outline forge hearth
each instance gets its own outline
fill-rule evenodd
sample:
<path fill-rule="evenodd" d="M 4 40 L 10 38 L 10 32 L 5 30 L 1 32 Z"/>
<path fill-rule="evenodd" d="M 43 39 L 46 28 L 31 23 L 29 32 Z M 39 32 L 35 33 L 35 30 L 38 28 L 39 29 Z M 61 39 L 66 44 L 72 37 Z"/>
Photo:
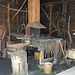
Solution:
<path fill-rule="evenodd" d="M 47 28 L 39 22 L 35 21 L 37 22 L 31 22 L 27 24 L 27 27 L 30 27 L 30 34 L 35 34 L 35 35 L 39 34 L 40 36 L 40 29 L 45 28 Z"/>

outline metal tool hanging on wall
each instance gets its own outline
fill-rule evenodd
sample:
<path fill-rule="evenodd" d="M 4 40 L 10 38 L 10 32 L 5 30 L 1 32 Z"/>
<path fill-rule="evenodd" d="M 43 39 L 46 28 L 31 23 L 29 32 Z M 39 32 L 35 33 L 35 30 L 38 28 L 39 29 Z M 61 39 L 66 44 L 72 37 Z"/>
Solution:
<path fill-rule="evenodd" d="M 23 18 L 21 26 L 21 31 L 19 32 L 22 32 L 25 28 L 25 23 L 24 12 L 23 14 Z"/>
<path fill-rule="evenodd" d="M 21 32 L 19 33 L 23 32 L 24 28 L 25 30 L 25 23 L 24 12 L 23 15 L 21 18 L 20 24 L 18 28 L 17 32 Z"/>

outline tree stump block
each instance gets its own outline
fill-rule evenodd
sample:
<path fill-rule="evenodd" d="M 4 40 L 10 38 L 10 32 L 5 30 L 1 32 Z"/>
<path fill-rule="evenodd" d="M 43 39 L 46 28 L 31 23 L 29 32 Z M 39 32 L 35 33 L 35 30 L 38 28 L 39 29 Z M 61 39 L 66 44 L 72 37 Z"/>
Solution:
<path fill-rule="evenodd" d="M 8 49 L 7 53 L 9 53 L 7 54 L 11 56 L 12 68 L 13 74 L 11 75 L 28 75 L 27 64 L 27 52 L 26 54 L 25 50 L 22 49 L 18 50 L 14 49 L 16 48 L 12 48 Z"/>

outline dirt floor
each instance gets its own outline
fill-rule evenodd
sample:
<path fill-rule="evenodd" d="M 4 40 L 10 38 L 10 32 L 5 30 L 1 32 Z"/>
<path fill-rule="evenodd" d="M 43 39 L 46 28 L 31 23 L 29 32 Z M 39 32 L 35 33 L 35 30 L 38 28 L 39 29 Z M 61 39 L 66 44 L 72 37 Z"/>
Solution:
<path fill-rule="evenodd" d="M 28 58 L 28 62 L 29 66 L 28 69 L 29 67 L 28 75 L 56 75 L 56 74 L 61 72 L 69 68 L 75 66 L 75 61 L 72 61 L 70 67 L 67 66 L 66 64 L 62 65 L 53 65 L 52 73 L 51 74 L 47 74 L 43 73 L 43 70 L 38 68 L 38 61 L 34 59 L 34 57 L 33 56 L 29 56 Z M 0 75 L 11 75 L 12 72 L 11 61 L 9 58 L 4 58 L 0 57 Z"/>
<path fill-rule="evenodd" d="M 29 57 L 28 61 L 29 60 L 28 62 L 30 62 L 29 65 L 29 75 L 55 75 L 61 72 L 74 66 L 75 66 L 75 61 L 72 61 L 70 66 L 69 68 L 66 64 L 62 65 L 53 65 L 52 69 L 53 67 L 52 72 L 51 74 L 45 74 L 42 69 L 39 69 L 38 66 L 38 61 L 33 58 L 35 57 Z"/>
<path fill-rule="evenodd" d="M 11 67 L 11 60 L 7 58 L 4 58 L 0 57 L 0 75 L 11 75 L 12 70 Z"/>

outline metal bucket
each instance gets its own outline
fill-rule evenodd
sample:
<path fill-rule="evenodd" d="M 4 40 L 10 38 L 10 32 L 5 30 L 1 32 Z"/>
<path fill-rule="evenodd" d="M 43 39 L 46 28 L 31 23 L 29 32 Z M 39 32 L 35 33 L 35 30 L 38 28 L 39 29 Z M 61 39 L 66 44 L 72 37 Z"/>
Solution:
<path fill-rule="evenodd" d="M 51 72 L 52 74 L 52 65 L 54 65 L 50 62 L 46 62 L 45 64 L 44 62 L 44 73 L 50 74 Z"/>

